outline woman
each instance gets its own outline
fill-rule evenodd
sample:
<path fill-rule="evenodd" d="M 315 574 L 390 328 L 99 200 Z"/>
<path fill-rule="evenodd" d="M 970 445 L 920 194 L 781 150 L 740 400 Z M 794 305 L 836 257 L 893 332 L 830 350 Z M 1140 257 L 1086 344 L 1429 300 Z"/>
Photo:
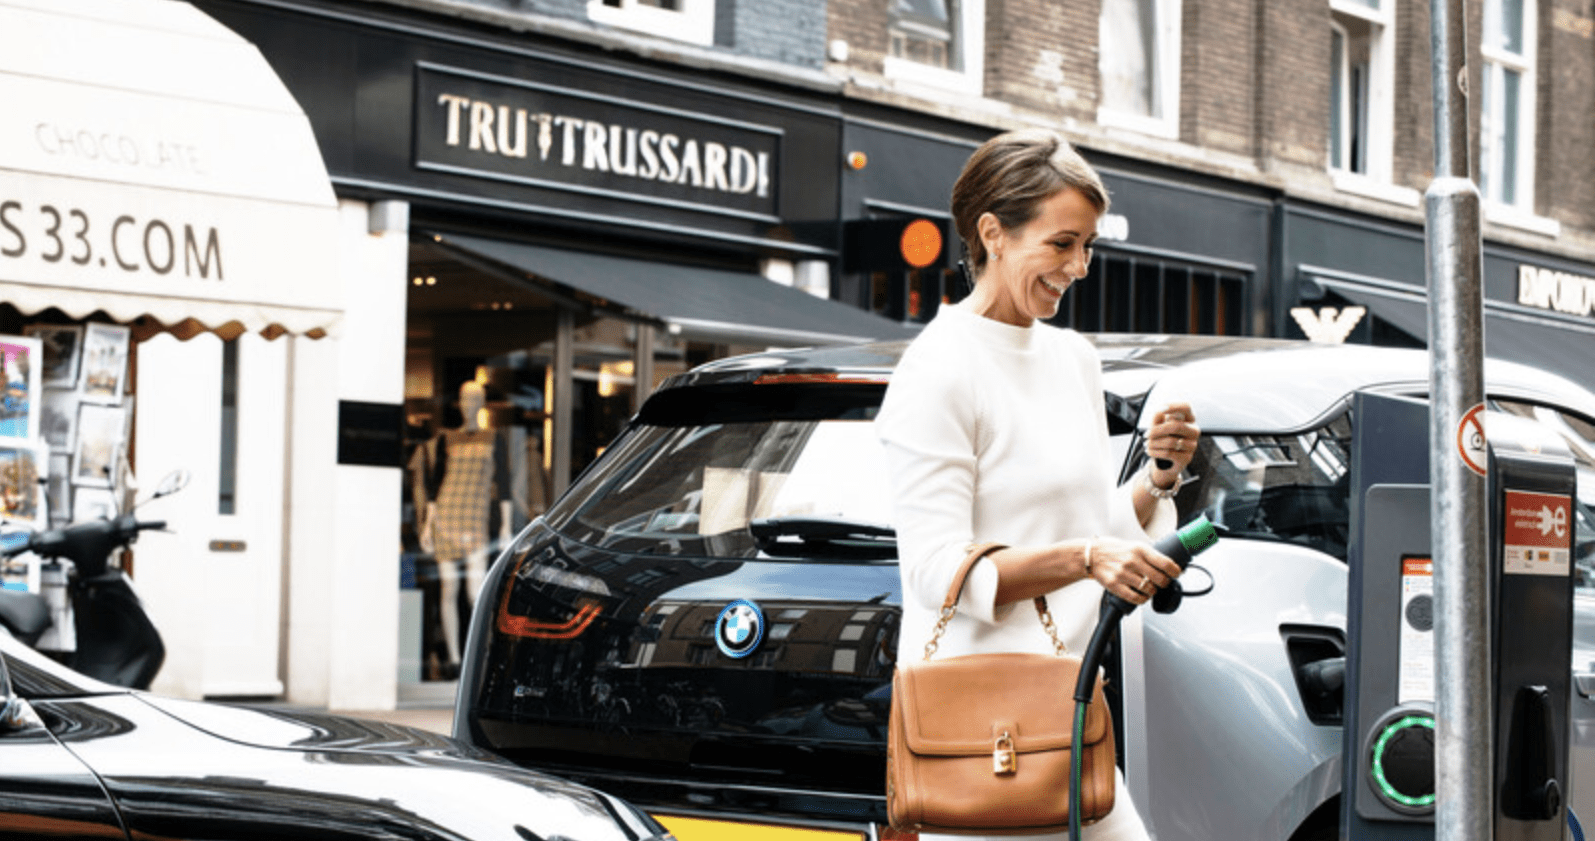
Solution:
<path fill-rule="evenodd" d="M 938 656 L 1000 651 L 1052 652 L 1052 644 L 1028 601 L 1046 594 L 1060 637 L 1074 654 L 1082 654 L 1094 628 L 1104 588 L 1139 606 L 1180 573 L 1177 565 L 1147 544 L 1175 527 L 1172 494 L 1200 435 L 1188 404 L 1172 404 L 1154 414 L 1146 449 L 1161 464 L 1118 487 L 1108 438 L 1099 359 L 1093 346 L 1077 333 L 1037 323 L 1054 315 L 1069 285 L 1086 275 L 1099 219 L 1109 205 L 1101 179 L 1061 136 L 1049 130 L 1003 133 L 973 153 L 953 188 L 952 211 L 975 283 L 970 296 L 955 306 L 945 306 L 906 351 L 892 378 L 877 421 L 893 482 L 904 599 L 899 658 L 921 657 L 951 579 L 971 542 L 995 541 L 1007 546 L 977 563 L 938 648 Z M 1120 778 L 1114 811 L 1084 832 L 1092 840 L 1147 838 Z"/>

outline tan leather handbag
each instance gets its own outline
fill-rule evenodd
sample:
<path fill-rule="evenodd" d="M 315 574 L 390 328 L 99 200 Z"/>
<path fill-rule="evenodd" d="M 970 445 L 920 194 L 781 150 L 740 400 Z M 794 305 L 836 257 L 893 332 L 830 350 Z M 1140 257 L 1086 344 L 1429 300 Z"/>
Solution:
<path fill-rule="evenodd" d="M 1069 781 L 1075 708 L 1074 693 L 1081 663 L 1060 641 L 1044 598 L 1034 599 L 1041 623 L 1053 640 L 1056 654 L 994 653 L 932 659 L 974 562 L 1003 546 L 982 543 L 970 549 L 945 599 L 936 627 L 922 660 L 899 663 L 894 677 L 888 736 L 887 802 L 890 825 L 899 832 L 998 835 L 1062 832 L 1069 830 Z M 1090 824 L 1112 811 L 1115 789 L 1115 748 L 1110 718 L 1099 679 L 1085 721 L 1081 784 L 1081 825 Z"/>

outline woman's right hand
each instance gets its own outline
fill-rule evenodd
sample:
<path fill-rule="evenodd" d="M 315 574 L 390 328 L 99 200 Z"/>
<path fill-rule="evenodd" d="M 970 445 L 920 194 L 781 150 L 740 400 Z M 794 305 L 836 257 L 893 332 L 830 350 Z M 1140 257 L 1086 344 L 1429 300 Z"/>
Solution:
<path fill-rule="evenodd" d="M 1108 591 L 1133 604 L 1139 605 L 1149 600 L 1158 590 L 1166 586 L 1181 573 L 1179 566 L 1171 559 L 1156 550 L 1148 544 L 1111 537 L 1093 538 L 1090 559 L 1090 575 Z"/>

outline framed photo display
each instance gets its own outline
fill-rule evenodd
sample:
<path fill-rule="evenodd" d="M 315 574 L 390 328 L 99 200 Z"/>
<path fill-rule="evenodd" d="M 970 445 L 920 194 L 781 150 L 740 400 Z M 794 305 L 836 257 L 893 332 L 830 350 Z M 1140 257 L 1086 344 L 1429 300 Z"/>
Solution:
<path fill-rule="evenodd" d="M 69 452 L 73 449 L 78 410 L 78 396 L 75 390 L 56 388 L 44 388 L 40 402 L 40 429 L 42 437 L 51 450 L 57 452 Z"/>
<path fill-rule="evenodd" d="M 79 487 L 74 490 L 71 517 L 72 522 L 83 522 L 102 519 L 111 519 L 118 514 L 114 493 L 110 489 L 91 487 Z"/>
<path fill-rule="evenodd" d="M 70 482 L 70 453 L 50 452 L 48 458 L 48 480 L 46 486 L 47 505 L 50 527 L 59 527 L 68 524 L 72 517 L 72 494 Z"/>
<path fill-rule="evenodd" d="M 130 336 L 130 329 L 124 326 L 89 323 L 83 341 L 80 395 L 84 402 L 118 406 L 122 401 L 122 396 L 127 367 Z"/>
<path fill-rule="evenodd" d="M 84 402 L 79 407 L 77 438 L 73 461 L 72 484 L 79 486 L 110 488 L 115 485 L 126 426 L 126 411 L 124 407 L 102 405 Z"/>
<path fill-rule="evenodd" d="M 52 325 L 36 324 L 25 326 L 23 334 L 39 339 L 41 346 L 41 386 L 48 388 L 76 388 L 82 353 L 84 330 L 81 325 Z"/>
<path fill-rule="evenodd" d="M 0 336 L 0 367 L 4 380 L 0 392 L 0 438 L 26 439 L 38 435 L 39 355 L 39 339 L 8 336 Z"/>
<path fill-rule="evenodd" d="M 8 529 L 20 526 L 31 528 L 45 526 L 43 488 L 39 480 L 43 469 L 48 466 L 41 462 L 38 450 L 31 444 L 17 442 L 13 443 L 0 443 L 0 520 Z"/>

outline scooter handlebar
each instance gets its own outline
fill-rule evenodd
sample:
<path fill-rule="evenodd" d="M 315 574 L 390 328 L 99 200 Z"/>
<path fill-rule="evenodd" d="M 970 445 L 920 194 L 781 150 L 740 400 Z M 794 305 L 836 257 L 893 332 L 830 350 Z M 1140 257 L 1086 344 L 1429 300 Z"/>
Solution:
<path fill-rule="evenodd" d="M 139 531 L 166 528 L 165 520 L 139 521 L 129 514 L 121 517 L 77 523 L 61 528 L 11 536 L 0 540 L 0 557 L 12 557 L 28 550 L 45 558 L 64 557 L 71 559 L 82 571 L 87 572 L 103 564 L 114 547 L 128 545 L 135 541 Z"/>

